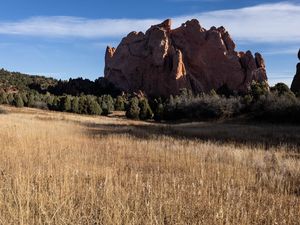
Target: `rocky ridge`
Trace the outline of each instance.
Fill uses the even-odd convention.
[[[181,88],[191,89],[194,93],[207,92],[225,87],[230,90],[237,92],[246,92],[250,84],[253,80],[258,81],[267,81],[267,77],[263,58],[258,52],[253,56],[250,51],[244,52],[237,52],[235,49],[235,44],[229,34],[224,27],[213,27],[208,30],[202,27],[196,19],[185,22],[181,27],[171,30],[171,20],[167,20],[160,24],[152,26],[146,33],[138,32],[130,32],[121,42],[117,48],[107,47],[105,58],[105,77],[117,87],[127,92],[132,92],[141,90],[148,95],[155,96],[168,96],[171,94],[178,94]]]

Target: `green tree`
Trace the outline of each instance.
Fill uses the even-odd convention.
[[[60,100],[58,96],[54,96],[52,104],[50,108],[50,109],[55,110],[59,110]]]
[[[103,101],[106,103],[107,107],[107,114],[109,114],[113,112],[114,110],[114,102],[113,98],[109,95],[104,95],[103,97]]]
[[[135,119],[139,119],[140,110],[139,103],[139,99],[136,97],[135,97],[131,99],[129,103],[129,107],[127,108],[126,115],[127,118]]]
[[[29,107],[33,107],[35,104],[35,97],[33,93],[30,93],[28,97],[27,96],[28,100],[27,105]]]
[[[53,102],[55,97],[52,95],[47,95],[46,100],[45,100],[48,106],[48,107],[53,105]]]
[[[252,81],[250,88],[252,89],[250,89],[250,93],[256,101],[257,100],[261,97],[260,96],[266,95],[269,91],[269,87],[267,83],[263,81],[264,82],[260,82]]]
[[[82,95],[79,97],[79,113],[82,114],[88,114],[87,100],[86,96]]]
[[[24,106],[28,106],[28,101],[27,94],[26,93],[22,93],[21,95],[22,101],[23,99]]]
[[[74,113],[79,113],[79,98],[78,97],[74,97],[72,100],[71,107],[71,111]]]
[[[293,93],[286,84],[282,83],[278,83],[273,87],[271,87],[271,91],[274,92],[275,92],[280,96],[287,94],[293,95]]]
[[[71,110],[71,98],[68,94],[67,96],[63,96],[60,100],[61,107],[61,111],[68,112],[72,111]]]
[[[7,95],[5,92],[0,92],[0,104],[8,104]]]
[[[102,115],[106,115],[105,116],[109,114],[109,109],[107,103],[104,101],[102,101],[101,105],[102,111]]]
[[[14,95],[11,93],[9,93],[7,97],[8,103],[8,104],[13,105],[14,101]]]
[[[102,111],[101,107],[100,106],[96,100],[95,99],[91,99],[88,104],[89,110],[89,114],[94,115],[101,115]]]
[[[20,94],[16,94],[14,97],[13,105],[20,108],[23,107],[24,107],[24,103],[22,98]]]
[[[149,104],[147,99],[145,98],[141,98],[139,102],[140,113],[139,114],[139,118],[142,120],[152,119],[153,115],[152,109],[151,108]]]
[[[120,111],[124,111],[125,109],[125,99],[121,96],[117,96],[115,103],[115,110]]]

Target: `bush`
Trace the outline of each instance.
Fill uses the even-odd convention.
[[[82,114],[88,114],[88,112],[87,101],[86,96],[80,96],[79,99],[79,113]]]
[[[114,110],[114,102],[113,98],[109,95],[104,95],[100,97],[97,100],[102,109],[102,115],[106,115],[111,114]]]
[[[120,111],[124,111],[125,109],[125,99],[121,96],[117,96],[115,103],[115,110]]]
[[[126,112],[126,117],[132,119],[139,119],[140,111],[139,103],[139,99],[136,97],[135,97],[130,100],[129,105]]]
[[[285,93],[279,96],[275,93],[269,93],[266,95],[260,97],[260,98],[253,106],[252,112],[254,113],[254,118],[265,121],[276,122],[285,122],[300,123],[300,100],[295,97],[288,92]]]
[[[86,100],[89,100],[87,101],[88,107],[88,114],[95,115],[100,115],[102,114],[102,110],[100,106],[96,100],[90,97]]]
[[[13,104],[14,106],[19,107],[19,108],[24,107],[24,103],[22,98],[20,94],[16,94],[14,97]]]
[[[8,104],[7,94],[4,92],[0,92],[0,104]]]
[[[71,105],[71,111],[74,113],[79,113],[79,98],[78,97],[74,97],[72,100]]]
[[[71,111],[71,98],[68,94],[67,96],[64,96],[60,98],[60,111],[69,112]]]
[[[164,112],[164,119],[168,120],[189,119],[200,120],[215,119],[233,117],[231,116],[240,114],[244,106],[241,102],[240,97],[232,97],[228,98],[219,96],[214,93],[210,95],[204,94],[193,97],[189,97],[188,99],[183,96],[177,96],[174,98],[171,97],[168,103],[166,104]]]
[[[142,120],[152,119],[153,115],[153,113],[147,99],[146,98],[142,98],[141,100],[140,98],[139,105],[140,110],[139,117]]]
[[[34,94],[30,93],[32,94],[28,94],[30,95],[26,98],[28,98],[27,105],[29,107],[34,107],[35,101]]]
[[[269,91],[269,87],[267,83],[268,82],[259,82],[253,81],[251,84],[250,89],[250,93],[256,101],[257,100],[258,100],[260,96],[266,95]]]
[[[26,93],[22,93],[21,96],[22,99],[25,107],[26,106],[28,105],[28,99]]]
[[[8,103],[8,104],[13,105],[14,101],[14,95],[11,93],[9,93],[7,97]]]
[[[282,83],[277,83],[275,86],[270,88],[271,91],[276,93],[280,96],[284,95],[288,93],[291,95],[295,95],[293,93],[286,84]]]

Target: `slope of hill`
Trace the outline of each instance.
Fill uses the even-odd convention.
[[[50,86],[54,86],[57,84],[57,80],[53,78],[42,76],[36,76],[25,74],[18,72],[11,72],[1,68],[0,73],[0,90],[3,90],[8,92],[15,91],[27,91],[31,89],[33,89],[39,91],[47,90]]]

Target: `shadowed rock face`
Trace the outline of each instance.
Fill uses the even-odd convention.
[[[300,63],[298,63],[297,66],[296,75],[295,75],[291,86],[291,90],[295,93],[300,92]],[[298,58],[300,61],[300,48],[298,54]]]
[[[178,28],[173,30],[171,28],[171,20],[166,20],[161,24],[152,26],[145,34],[141,32],[132,32],[122,40],[117,49],[109,47],[107,49],[105,59],[105,77],[117,87],[125,91],[132,92],[140,90],[151,96],[166,96],[179,93],[179,90],[183,88],[191,89],[194,93],[207,92],[213,89],[217,90],[222,87],[226,86],[230,89],[239,92],[246,92],[252,80],[259,81],[266,81],[267,79],[264,60],[261,55],[257,52],[254,57],[250,51],[244,52],[236,52],[234,43],[230,36],[224,27],[217,28],[213,27],[209,30],[203,29],[197,20],[188,21]]]

